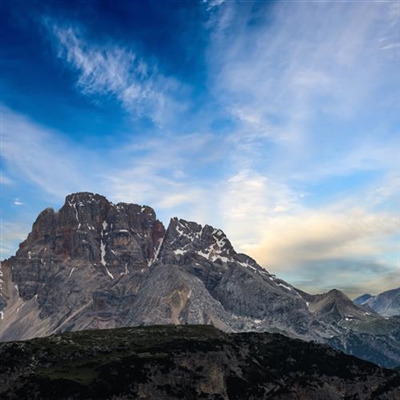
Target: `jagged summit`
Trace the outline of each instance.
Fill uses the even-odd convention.
[[[247,255],[237,253],[222,230],[173,217],[166,230],[151,207],[125,203],[113,204],[102,195],[85,192],[69,194],[59,212],[49,208],[40,213],[33,225],[32,230],[15,255],[2,264],[3,282],[1,293],[1,339],[5,340],[32,337],[65,330],[133,325],[143,323],[212,323],[227,331],[265,329],[269,326],[268,318],[272,318],[275,327],[292,331],[294,336],[307,334],[312,318],[300,296],[288,284],[273,277]],[[303,322],[296,327],[287,317],[272,315],[277,307],[294,310],[291,314]],[[248,296],[250,291],[258,292],[258,297]]]
[[[231,243],[225,234],[221,229],[216,229],[209,225],[202,226],[196,223],[174,217],[171,219],[160,250],[160,258],[170,263],[181,263],[181,260],[185,260],[189,257],[195,258],[198,256],[207,260],[212,263],[216,263],[227,266],[231,263],[236,263],[244,267],[259,271],[269,275],[266,270],[261,267],[250,257],[246,255],[236,253]]]

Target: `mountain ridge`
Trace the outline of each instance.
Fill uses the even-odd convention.
[[[0,311],[0,341],[27,339],[67,331],[158,324],[212,324],[227,332],[266,331],[283,333],[294,338],[327,342],[333,337],[346,335],[350,329],[356,329],[357,323],[374,321],[380,317],[355,305],[340,291],[334,290],[322,295],[311,295],[301,291],[266,271],[253,259],[245,254],[237,253],[222,230],[173,217],[167,228],[157,219],[155,211],[150,207],[124,203],[113,204],[101,195],[84,192],[68,195],[59,212],[49,208],[39,214],[26,240],[22,242],[16,254],[1,264]],[[400,352],[384,359],[388,366],[400,364]],[[350,344],[344,349],[351,352]]]
[[[374,296],[367,294],[362,295],[353,300],[356,305],[360,306],[365,309],[372,310],[378,313],[383,316],[387,317],[396,315],[400,315],[400,287],[394,289],[388,290]]]
[[[325,345],[310,343],[276,334],[266,333],[245,333],[227,334],[210,326],[196,325],[164,326],[155,326],[72,332],[21,342],[0,343],[0,357],[2,361],[0,368],[0,398],[9,400],[66,398],[71,399],[105,399],[122,400],[130,398],[141,399],[219,399],[224,400],[263,399],[286,400],[299,398],[333,400],[352,398],[363,400],[396,400],[400,394],[400,373],[385,369],[334,350]]]

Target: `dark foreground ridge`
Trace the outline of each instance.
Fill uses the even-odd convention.
[[[174,326],[170,325],[71,332],[20,342],[9,342],[0,344],[0,399],[114,399],[282,399],[322,399],[326,400],[347,399],[400,399],[400,373],[390,370],[382,369],[375,365],[336,351],[325,345],[288,338],[279,334],[263,333],[224,333],[211,326],[198,325]]]

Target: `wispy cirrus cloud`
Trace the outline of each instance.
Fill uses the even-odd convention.
[[[82,27],[76,24],[61,23],[50,19],[45,19],[44,24],[47,28],[58,56],[64,61],[77,73],[76,86],[84,95],[91,97],[96,101],[101,101],[102,96],[115,98],[128,111],[136,115],[151,117],[155,123],[163,125],[170,118],[170,114],[178,110],[182,112],[184,108],[183,104],[178,102],[175,97],[184,87],[174,78],[163,75],[158,69],[156,63],[147,61],[134,49],[106,39],[98,42],[88,40]]]
[[[2,143],[1,156],[10,173],[14,176],[34,184],[55,198],[60,198],[66,193],[84,189],[90,186],[90,177],[82,175],[81,171],[91,164],[87,152],[80,150],[60,134],[31,120],[27,117],[10,109],[1,104],[0,111]]]
[[[215,197],[212,193],[224,175],[224,166],[227,153],[220,139],[210,134],[202,134],[194,133],[179,136],[171,135],[156,135],[150,139],[146,138],[136,139],[134,143],[123,146],[115,151],[113,158],[122,160],[116,168],[105,174],[106,186],[112,189],[112,198],[136,202],[144,202],[156,208],[166,223],[171,216],[178,216],[204,223],[209,223],[215,213]]]
[[[317,164],[326,159],[325,153],[329,147],[329,160],[334,164],[343,163],[350,171],[353,165],[341,162],[367,138],[374,149],[378,149],[385,144],[371,126],[359,124],[371,112],[381,116],[381,120],[389,120],[392,124],[380,127],[392,147],[396,148],[393,125],[393,110],[399,107],[399,99],[388,87],[398,82],[398,63],[393,63],[392,55],[396,50],[386,52],[381,50],[381,41],[388,37],[399,41],[400,21],[391,4],[379,4],[347,2],[326,4],[277,2],[272,5],[264,4],[254,9],[253,4],[232,1],[224,3],[213,12],[213,41],[210,45],[208,56],[211,80],[210,88],[237,120],[243,140],[255,132],[269,140],[263,147],[270,149],[274,146],[272,156],[277,169],[283,167],[285,174],[301,170],[306,174]],[[260,141],[254,143],[254,151],[260,148]],[[382,100],[377,104],[377,98]]]

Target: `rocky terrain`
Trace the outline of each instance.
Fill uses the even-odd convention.
[[[379,399],[394,400],[400,398],[400,373],[379,368],[375,365],[336,351],[327,346],[288,338],[280,334],[258,333],[226,334],[210,326],[171,326],[159,326],[86,331],[67,333],[21,342],[9,342],[0,344],[0,382],[0,398],[5,399],[114,399],[238,399],[272,399],[276,400],[313,399],[335,400],[344,399]]]
[[[374,296],[369,294],[365,294],[355,299],[354,303],[368,310],[372,310],[378,313],[383,316],[389,316],[400,315],[400,288],[389,290]]]
[[[0,341],[8,341],[34,338],[67,331],[144,325],[181,324],[210,324],[226,332],[279,332],[291,337],[328,343],[344,351],[356,354],[383,366],[392,367],[400,364],[400,342],[392,325],[386,324],[388,330],[382,334],[383,346],[376,346],[373,328],[387,320],[374,312],[355,305],[342,292],[335,290],[319,295],[307,294],[271,274],[246,255],[237,253],[222,230],[173,217],[166,230],[151,207],[125,203],[113,204],[101,195],[86,193],[68,195],[63,207],[58,212],[47,208],[38,216],[28,237],[20,246],[15,256],[2,262],[0,272]],[[362,351],[353,351],[358,339],[362,338]],[[370,327],[368,332],[358,331],[361,325]],[[355,335],[357,341],[347,340]]]

